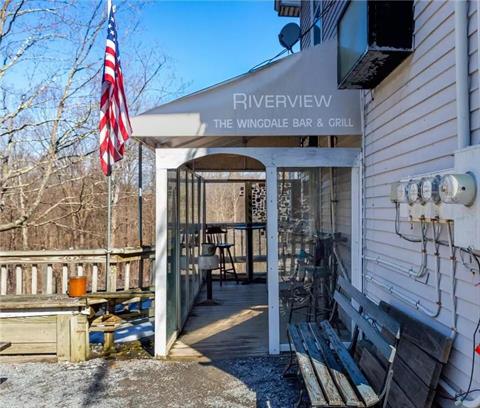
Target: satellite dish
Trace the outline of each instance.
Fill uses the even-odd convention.
[[[292,47],[300,40],[301,30],[298,24],[292,22],[284,26],[278,36],[280,44],[286,49],[291,51]]]

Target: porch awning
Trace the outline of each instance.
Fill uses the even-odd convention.
[[[181,138],[185,140],[207,136],[220,137],[285,136],[361,135],[360,104],[359,90],[337,90],[337,53],[335,39],[284,58],[266,66],[165,104],[132,118],[132,123],[134,136],[152,145],[161,145],[167,143],[170,138]]]

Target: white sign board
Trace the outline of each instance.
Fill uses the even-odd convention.
[[[134,136],[141,137],[216,136],[305,136],[328,135],[361,135],[360,99],[359,90],[337,90],[337,67],[336,44],[333,40],[290,56],[256,71],[240,76],[158,107],[132,119]]]

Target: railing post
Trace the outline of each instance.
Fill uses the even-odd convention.
[[[116,292],[117,288],[116,280],[117,276],[117,264],[115,263],[114,265],[110,265],[109,271],[107,271],[107,292]]]
[[[46,270],[46,294],[53,294],[53,270],[52,265],[48,264]]]
[[[63,264],[62,269],[62,293],[65,294],[67,293],[68,287],[68,281],[69,269],[67,264]]]
[[[17,265],[16,268],[16,294],[18,295],[22,294],[23,290],[23,286],[22,267],[19,265]]]
[[[92,267],[92,274],[91,289],[92,293],[96,293],[98,290],[98,266],[95,262]]]
[[[31,290],[31,294],[33,295],[37,294],[38,286],[38,270],[36,265],[32,265],[31,272],[32,276],[31,277],[31,286],[32,284]]]
[[[126,262],[125,264],[124,279],[124,290],[127,291],[129,290],[130,286],[130,262]]]
[[[0,295],[6,295],[7,293],[7,284],[8,270],[6,265],[2,265],[0,269],[0,274],[1,272],[0,279]]]

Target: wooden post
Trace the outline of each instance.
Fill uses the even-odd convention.
[[[32,273],[31,279],[31,283],[32,285],[31,290],[31,294],[33,295],[37,294],[38,286],[38,270],[36,265],[32,265],[31,270],[31,275]]]
[[[2,265],[0,269],[0,295],[6,295],[7,293],[7,284],[8,270],[6,265]]]
[[[124,290],[127,291],[129,290],[130,286],[130,262],[126,262],[125,264],[124,279]]]
[[[53,294],[53,270],[52,265],[48,264],[46,268],[46,294]]]
[[[16,294],[18,295],[22,294],[23,290],[22,266],[18,265],[16,267]]]
[[[70,361],[71,356],[70,349],[71,332],[70,325],[71,315],[57,315],[57,340],[56,344],[57,350],[57,355],[58,361]]]
[[[68,269],[68,265],[66,264],[65,263],[62,267],[62,293],[65,294],[67,293],[68,287],[68,280],[69,276]]]
[[[277,167],[266,167],[266,174],[267,204],[267,261],[268,303],[269,349],[269,354],[279,354],[280,348],[279,293],[278,260],[278,217],[277,194]]]
[[[89,352],[89,347],[88,326],[87,317],[82,314],[75,314],[71,316],[70,323],[70,341],[71,345],[70,352],[70,361],[75,362],[79,362],[84,361],[87,359]]]
[[[97,264],[93,264],[92,269],[92,276],[91,289],[92,293],[96,293],[98,290],[98,266]]]

